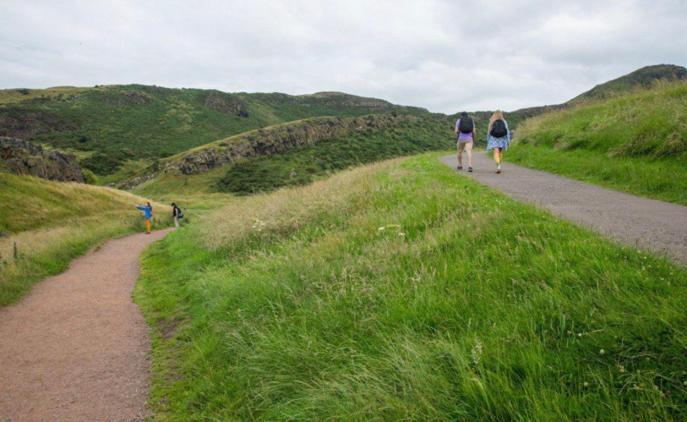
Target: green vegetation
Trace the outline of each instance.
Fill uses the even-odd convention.
[[[649,88],[654,85],[657,81],[668,82],[683,80],[687,80],[687,69],[681,66],[661,64],[662,65],[655,65],[647,66],[615,79],[601,84],[569,101],[571,103],[577,103],[582,101],[604,99],[623,94],[642,88]]]
[[[655,65],[645,67],[611,81],[598,85],[592,89],[564,103],[542,106],[529,107],[507,112],[505,116],[512,130],[518,129],[519,125],[527,119],[541,115],[545,113],[562,110],[590,101],[605,99],[652,87],[658,83],[662,83],[687,80],[687,69],[681,66],[671,65]],[[489,118],[494,111],[477,111],[469,114],[473,117],[478,128],[476,143],[480,146],[486,146],[486,130]],[[449,116],[450,122],[455,122],[459,117],[459,113]]]
[[[96,244],[111,237],[142,229],[140,214],[133,206],[143,203],[145,199],[123,191],[74,183],[60,183],[27,176],[17,176],[0,172],[0,201],[4,209],[0,217],[0,306],[14,302],[27,292],[34,283],[48,276],[62,272],[73,258],[83,253]],[[158,225],[165,225],[169,223],[167,208],[155,202],[154,207],[158,209]]]
[[[227,193],[216,193],[215,187],[226,171],[226,167],[219,167],[210,171],[204,173],[192,175],[183,175],[168,173],[163,173],[148,181],[137,186],[131,190],[135,194],[157,198],[169,198],[172,202],[181,195],[186,197],[193,198],[192,202],[196,203],[199,195],[205,196],[210,195],[226,197]]]
[[[320,175],[356,164],[369,162],[389,157],[435,149],[443,149],[451,146],[453,137],[441,118],[411,116],[391,113],[360,116],[352,118],[320,117],[294,121],[243,133],[194,148],[164,159],[138,172],[119,183],[118,187],[132,189],[136,192],[154,195],[167,194],[174,192],[187,194],[199,192],[228,191],[242,194],[273,189],[282,186],[307,183]],[[221,168],[230,170],[224,178]]]
[[[107,175],[98,177],[97,184],[108,185],[114,185],[118,182],[134,176],[142,171],[151,164],[145,160],[128,160],[118,167],[115,172]]]
[[[357,116],[392,112],[428,116],[428,112],[422,108],[398,106],[382,100],[332,92],[295,96],[277,93],[226,93],[216,90],[176,89],[139,85],[112,85],[91,87],[58,87],[46,89],[20,89],[0,90],[0,136],[13,136],[46,144],[62,150],[77,151],[81,164],[99,176],[110,176],[96,179],[103,183],[115,183],[127,176],[128,170],[121,170],[130,161],[152,161],[165,157],[236,134],[281,123],[318,116]],[[516,110],[506,115],[513,130],[524,119],[583,100],[603,98],[640,87],[646,87],[658,80],[673,80],[687,78],[687,70],[679,66],[660,65],[643,68],[610,82],[600,85],[565,104]],[[482,143],[489,112],[473,112],[480,130],[478,143]],[[455,116],[449,116],[449,121],[455,121]],[[447,116],[435,115],[442,119]]]
[[[134,86],[0,90],[0,135],[16,136],[77,153],[89,182],[112,184],[136,179],[135,193],[179,204],[194,220],[147,252],[135,297],[154,329],[152,405],[158,418],[172,420],[279,419],[283,420],[366,419],[533,419],[681,419],[687,412],[687,316],[687,271],[663,259],[614,244],[589,231],[509,199],[466,178],[458,178],[432,154],[333,172],[383,159],[450,147],[452,142],[446,117],[377,100],[335,93],[309,95],[253,94]],[[687,84],[655,84],[656,79],[683,79],[684,67],[649,67],[602,85],[562,105],[517,110],[506,115],[518,138],[506,157],[516,162],[637,194],[687,204]],[[0,307],[18,300],[36,281],[64,270],[69,261],[102,240],[143,228],[134,206],[144,198],[112,189],[0,174]],[[472,114],[483,135],[490,111]],[[154,203],[158,216],[169,217],[166,206]]]
[[[151,403],[160,420],[326,420],[408,419],[423,420],[563,420],[567,419],[652,420],[680,419],[687,413],[687,358],[684,352],[687,339],[687,271],[662,259],[619,246],[591,232],[524,205],[465,178],[458,178],[432,154],[349,170],[304,187],[280,190],[271,194],[231,198],[225,206],[155,245],[145,254],[142,276],[134,296],[155,329],[153,344],[153,385]]]
[[[644,196],[683,204],[687,204],[687,84],[683,83],[658,85],[654,88],[603,101],[588,104],[544,115],[527,121],[519,129],[516,142],[508,153],[506,158],[521,164]]]
[[[413,114],[428,114],[424,109],[397,106],[382,100],[360,97],[339,93],[324,93],[302,96],[291,96],[283,94],[231,94],[213,90],[187,89],[175,89],[138,85],[86,88],[56,88],[45,90],[0,90],[0,134],[49,144],[55,147],[93,152],[92,156],[81,161],[83,165],[99,175],[111,175],[127,160],[153,160],[238,133],[274,124],[308,117],[326,115],[353,116],[394,111]]]
[[[46,98],[57,97],[68,95],[73,95],[87,90],[90,88],[81,88],[65,86],[66,87],[55,87],[44,89],[32,89],[24,88],[0,90],[0,105],[14,103],[29,100],[45,100]]]
[[[374,132],[358,132],[342,138],[329,139],[307,146],[293,149],[281,154],[244,159],[231,166],[224,176],[217,184],[217,190],[239,194],[250,194],[269,191],[282,187],[308,184],[317,178],[349,167],[399,156],[416,154],[422,152],[449,148],[454,143],[448,130],[439,130],[442,126],[431,120],[421,120],[416,122],[408,122],[395,127]]]

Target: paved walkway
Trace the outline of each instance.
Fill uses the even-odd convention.
[[[149,350],[148,327],[131,297],[133,287],[139,275],[139,255],[148,244],[165,236],[169,229],[148,235],[141,233],[110,241],[95,251],[74,260],[66,272],[42,281],[19,303],[0,310],[0,422],[11,421],[132,421],[145,419],[149,377]]]
[[[655,200],[647,199],[611,190],[544,172],[525,168],[509,163],[503,163],[503,174],[495,174],[495,165],[492,159],[481,152],[476,152],[473,157],[474,173],[460,171],[461,175],[472,177],[481,183],[497,189],[520,201],[531,203],[546,209],[559,216],[591,228],[620,242],[666,255],[687,265],[687,207]],[[442,161],[455,169],[457,164],[455,155],[442,157]]]

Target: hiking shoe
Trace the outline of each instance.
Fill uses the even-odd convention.
[[[461,166],[457,166],[457,170],[461,170],[464,168]]]
[[[473,172],[473,168],[472,167],[468,167],[468,172]]]
[[[501,173],[501,169],[497,169],[496,172],[496,174],[500,174]]]

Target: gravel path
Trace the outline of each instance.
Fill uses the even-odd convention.
[[[146,403],[149,378],[149,349],[148,328],[138,308],[131,300],[132,289],[139,275],[139,255],[148,244],[165,236],[169,229],[148,235],[141,233],[110,241],[100,248],[74,260],[65,273],[47,279],[36,285],[30,294],[17,304],[0,310],[0,421],[122,421],[143,420],[146,415]]]
[[[540,171],[528,169],[509,163],[503,163],[503,173],[499,175],[495,174],[495,165],[492,159],[480,151],[473,155],[473,174],[461,170],[460,174],[472,177],[481,183],[500,190],[518,200],[534,204],[568,220],[588,226],[617,241],[666,255],[687,265],[687,207],[655,200],[647,199],[607,189]],[[457,164],[455,155],[442,157],[442,161],[455,169]]]

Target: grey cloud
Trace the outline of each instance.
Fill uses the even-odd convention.
[[[583,1],[571,2],[497,0],[475,1],[348,0],[326,2],[295,0],[289,2],[265,0],[241,1],[35,1],[7,0],[0,5],[0,88],[113,83],[143,83],[177,87],[215,88],[230,91],[278,91],[296,94],[333,90],[384,98],[397,103],[422,106],[434,111],[453,112],[464,109],[509,109],[564,101],[601,82],[648,64],[664,63],[687,64],[687,37],[683,36],[687,7],[682,0],[620,0],[612,2]]]

